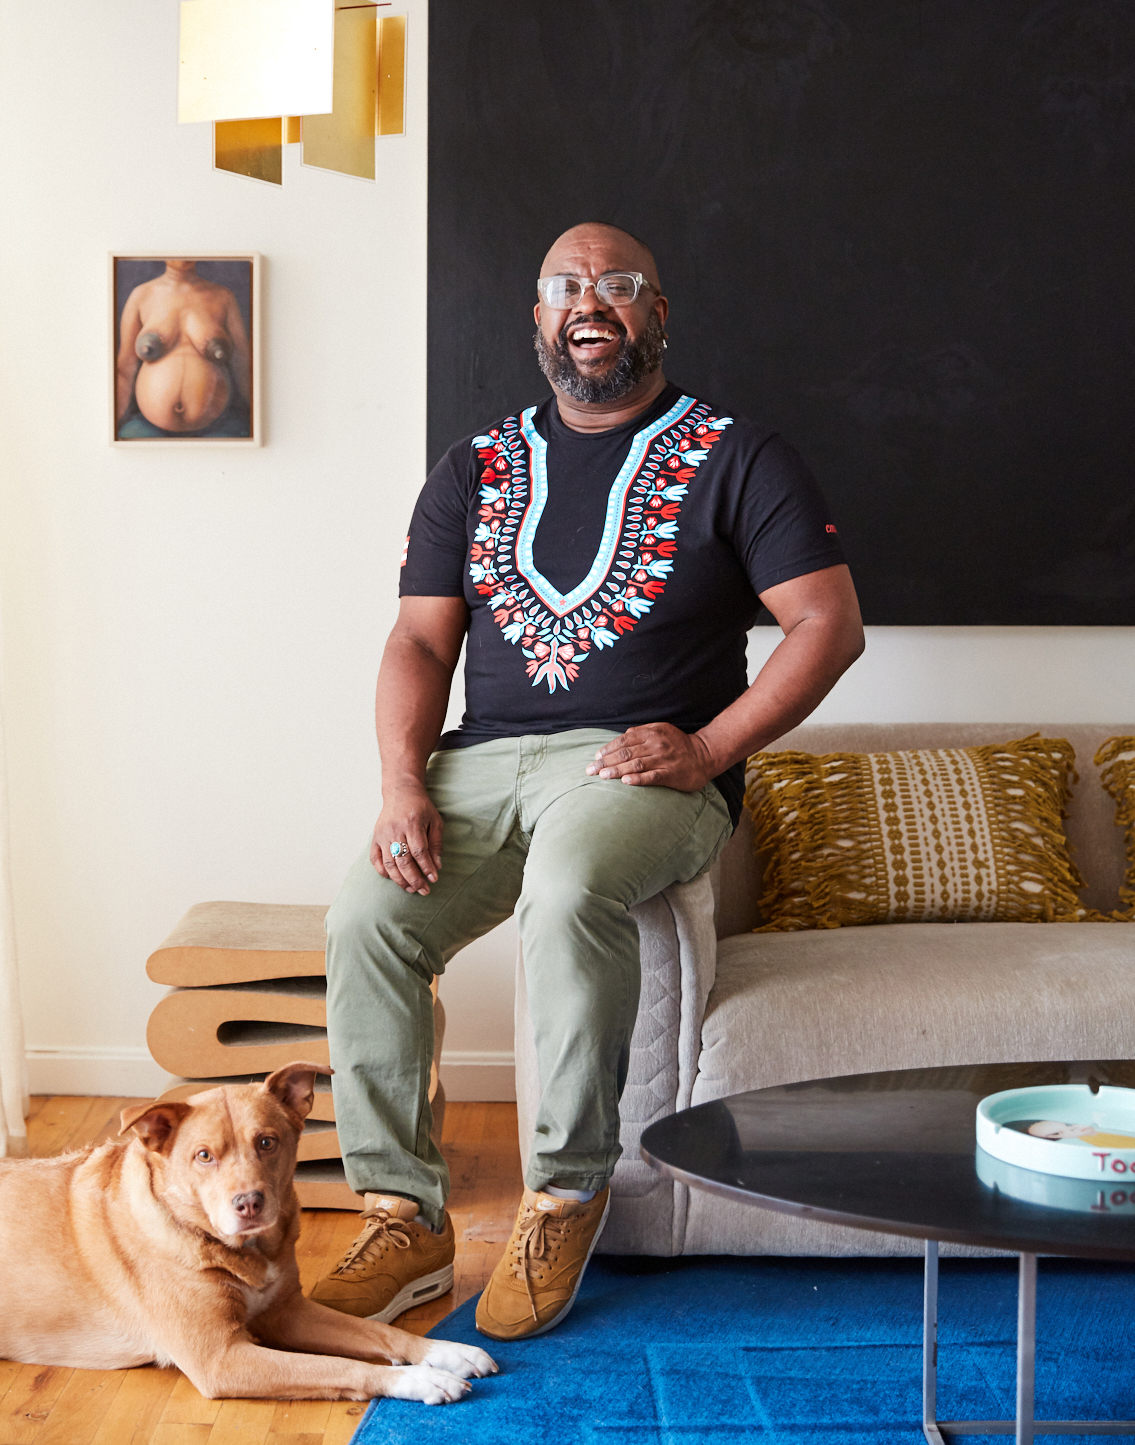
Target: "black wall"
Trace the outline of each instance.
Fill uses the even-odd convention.
[[[1135,624],[1135,0],[578,0],[432,0],[430,15],[429,446],[431,464],[453,441],[548,393],[532,354],[534,283],[545,250],[560,231],[583,219],[608,219],[640,235],[654,247],[671,305],[667,374],[685,388],[780,429],[806,456],[831,499],[869,622],[881,624]]]

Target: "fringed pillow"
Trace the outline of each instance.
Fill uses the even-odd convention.
[[[748,761],[746,803],[756,825],[758,851],[766,856],[761,912],[768,920],[764,932],[908,921],[1071,921],[1083,916],[1076,893],[1084,884],[1069,854],[1062,821],[1074,764],[1074,750],[1066,740],[1033,736],[1004,745],[870,754],[755,753]]]
[[[1118,916],[1135,921],[1135,737],[1118,736],[1106,740],[1095,755],[1094,762],[1101,770],[1101,782],[1116,803],[1115,823],[1126,828],[1127,875],[1120,891],[1121,901],[1127,908]]]

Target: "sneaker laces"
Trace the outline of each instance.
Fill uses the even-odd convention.
[[[545,1211],[537,1211],[527,1207],[530,1218],[521,1225],[515,1246],[512,1266],[515,1276],[524,1282],[533,1319],[539,1319],[531,1281],[532,1268],[538,1268],[537,1262],[546,1259],[549,1244],[557,1246],[563,1243],[567,1236],[567,1220]]]
[[[364,1267],[372,1258],[379,1257],[392,1245],[399,1249],[409,1249],[412,1241],[404,1221],[393,1216],[383,1209],[362,1210],[361,1219],[370,1220],[336,1266],[333,1274],[349,1273],[352,1269]]]

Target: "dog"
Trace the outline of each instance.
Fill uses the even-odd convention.
[[[183,1102],[157,1101],[122,1111],[120,1139],[55,1157],[0,1161],[0,1355],[14,1361],[88,1369],[123,1369],[152,1362],[177,1366],[206,1398],[365,1399],[385,1395],[437,1405],[458,1400],[470,1390],[469,1379],[497,1372],[491,1357],[479,1348],[423,1338],[384,1324],[342,1314],[303,1297],[295,1254],[300,1214],[293,1181],[298,1139],[313,1103],[315,1076],[328,1068],[296,1061],[274,1072],[262,1084],[211,1088]]]

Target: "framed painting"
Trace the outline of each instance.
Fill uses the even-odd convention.
[[[260,446],[262,439],[259,378],[260,255],[223,253],[182,256],[112,254],[109,259],[111,353],[110,376],[110,441],[120,446]]]

